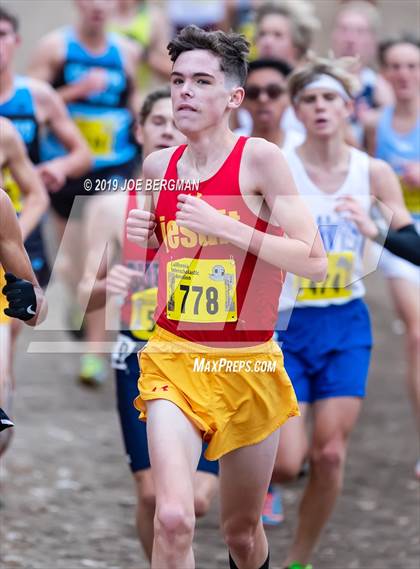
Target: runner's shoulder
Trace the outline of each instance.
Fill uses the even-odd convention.
[[[36,78],[28,76],[27,75],[26,79],[28,87],[32,94],[38,101],[42,103],[51,102],[51,99],[54,99],[59,96],[52,86],[48,82],[41,79]]]
[[[369,157],[369,177],[371,189],[371,193],[375,195],[381,195],[381,188],[388,186],[390,181],[396,180],[396,175],[394,171],[390,165],[386,162],[384,160],[372,157]]]
[[[244,154],[245,159],[248,159],[260,164],[269,163],[274,158],[282,159],[283,155],[282,151],[277,145],[259,137],[250,137],[245,145]]]
[[[171,158],[173,154],[178,147],[175,146],[155,151],[150,154],[144,159],[142,167],[143,175],[143,179],[157,179],[161,178],[163,179],[169,164]]]
[[[65,38],[66,28],[63,27],[52,31],[43,36],[38,42],[35,49],[37,56],[54,63],[58,65],[64,61],[65,55]]]
[[[0,116],[0,122],[1,144],[6,145],[15,140],[19,136],[18,132],[10,119],[6,118],[7,117]]]
[[[394,177],[395,173],[391,166],[388,163],[381,159],[372,157],[370,155],[369,160],[369,167],[370,177],[377,177],[382,179],[386,176],[392,175]]]
[[[277,145],[262,138],[250,137],[247,141],[244,149],[243,158],[246,170],[258,174],[266,174],[276,168],[281,168],[286,163],[283,152]]]
[[[138,44],[134,41],[130,39],[119,34],[113,33],[113,36],[124,57],[130,65],[138,64],[141,59],[143,52],[143,48]]]

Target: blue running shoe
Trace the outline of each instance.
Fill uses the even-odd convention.
[[[281,524],[284,520],[283,508],[282,503],[281,493],[278,486],[270,485],[267,493],[263,509],[262,520],[264,525],[275,526]]]

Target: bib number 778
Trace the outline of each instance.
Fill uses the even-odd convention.
[[[236,293],[236,274],[235,263],[230,259],[205,260],[197,259],[182,259],[175,261],[170,261],[167,265],[167,318],[175,320],[189,322],[224,322],[237,320]]]

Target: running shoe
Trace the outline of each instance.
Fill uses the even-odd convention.
[[[92,354],[84,354],[81,358],[81,364],[79,376],[80,382],[88,386],[97,387],[105,383],[108,376],[108,371],[105,359],[103,357]]]
[[[281,493],[278,487],[274,485],[270,485],[267,493],[263,509],[262,520],[264,525],[274,526],[278,525],[283,522],[284,518],[283,510]]]
[[[0,432],[6,429],[14,426],[14,424],[2,409],[0,407]]]
[[[302,565],[302,563],[295,563],[297,562],[293,563],[284,568],[285,569],[312,569],[312,565]]]

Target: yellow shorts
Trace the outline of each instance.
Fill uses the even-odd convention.
[[[288,418],[299,415],[298,403],[290,380],[284,368],[283,355],[277,344],[272,340],[254,347],[231,349],[212,348],[187,341],[157,326],[147,345],[138,355],[141,372],[138,384],[140,394],[135,400],[134,405],[140,412],[140,419],[147,420],[146,400],[165,399],[175,403],[200,431],[208,445],[205,455],[208,460],[216,460],[232,450],[260,442],[282,425]]]
[[[4,325],[9,323],[10,322],[10,318],[4,314],[4,309],[8,307],[8,303],[7,300],[1,291],[6,284],[6,282],[4,278],[4,272],[1,266],[0,267],[0,325]]]

